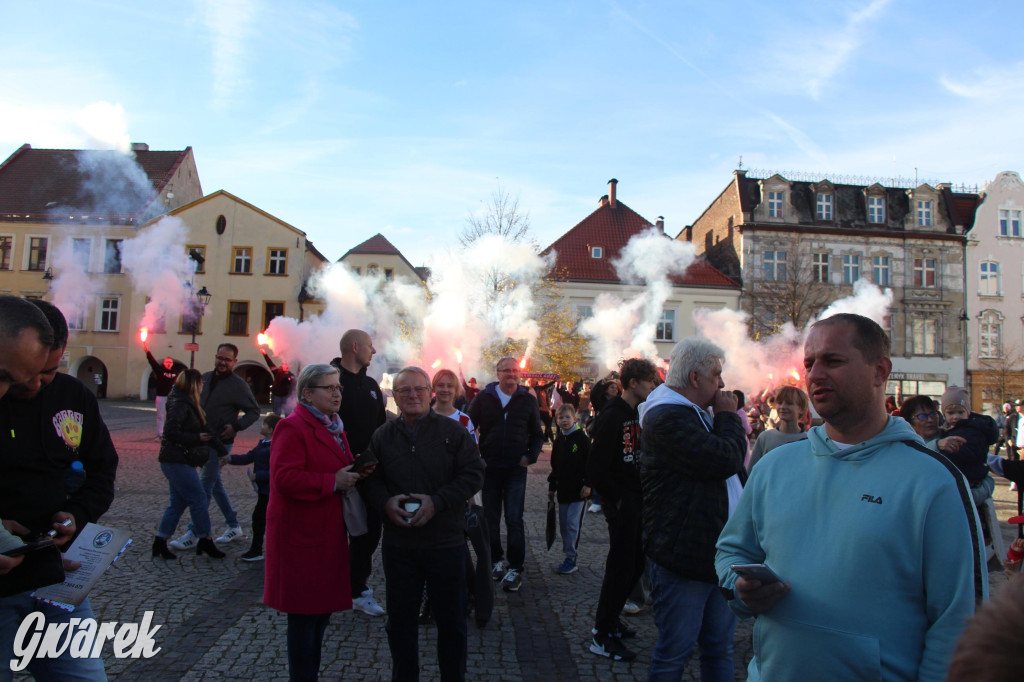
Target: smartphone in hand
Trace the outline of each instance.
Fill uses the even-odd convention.
[[[766,565],[762,563],[760,564],[737,564],[730,567],[733,572],[742,577],[749,580],[759,580],[764,585],[776,582],[781,582],[781,578],[770,568]]]
[[[362,474],[369,473],[378,463],[374,456],[366,451],[357,456],[352,466],[352,471]]]
[[[21,556],[34,550],[54,545],[52,537],[44,537],[44,538],[26,543],[17,547],[15,547],[7,551],[3,552],[3,556],[14,557]]]

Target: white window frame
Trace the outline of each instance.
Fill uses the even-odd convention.
[[[890,257],[886,255],[877,255],[872,258],[872,268],[873,282],[879,286],[889,286],[891,279]]]
[[[932,214],[932,201],[928,200],[917,200],[917,225],[923,227],[931,227],[933,223]]]
[[[911,336],[914,355],[938,355],[940,351],[938,321],[935,317],[916,316],[911,319],[912,332]]]
[[[784,199],[784,192],[780,191],[768,191],[768,218],[781,219],[784,217],[783,207]]]
[[[233,247],[233,257],[231,274],[252,274],[252,259],[253,251],[252,247]]]
[[[998,358],[1001,354],[1001,343],[1002,321],[994,311],[985,311],[979,320],[979,357],[984,358]]]
[[[661,341],[671,342],[676,340],[677,319],[676,308],[667,308],[662,310],[662,314],[659,318],[656,326],[655,341]]]
[[[276,276],[287,275],[287,266],[288,248],[269,247],[268,252],[268,265],[267,274]]]
[[[912,278],[913,286],[917,288],[935,288],[937,285],[937,259],[925,257],[913,258]],[[928,282],[930,274],[931,283]],[[917,282],[920,278],[920,283]]]
[[[1018,238],[1022,237],[1022,217],[1024,217],[1024,212],[1020,209],[999,209],[999,236]]]
[[[828,283],[830,275],[830,253],[812,253],[812,280],[816,282]]]
[[[86,309],[76,309],[65,316],[69,330],[74,331],[85,331],[86,321]]]
[[[574,315],[577,322],[593,317],[593,303],[578,303],[573,305]]]
[[[833,211],[834,195],[830,193],[817,193],[816,198],[816,213],[818,220],[825,221],[832,221],[834,213]]]
[[[1001,274],[998,262],[987,260],[979,263],[979,287],[978,292],[980,296],[1001,296]]]
[[[885,198],[878,196],[868,196],[868,222],[874,224],[883,224],[886,222],[885,213]]]
[[[860,279],[861,262],[859,254],[847,254],[842,256],[843,278],[843,283],[851,285]]]
[[[592,246],[590,249],[591,257],[595,259],[599,259],[603,258],[603,247],[599,246]]]
[[[787,251],[765,251],[763,258],[763,278],[767,281],[785,281],[787,277]]]
[[[118,333],[121,319],[121,299],[120,295],[111,295],[109,296],[100,296],[96,311],[95,322],[95,328],[97,332]],[[114,328],[110,328],[109,321],[103,318],[108,314],[112,314],[114,319]],[[114,305],[107,305],[111,303]]]

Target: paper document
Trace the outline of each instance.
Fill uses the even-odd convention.
[[[38,589],[33,593],[33,597],[52,604],[69,611],[80,605],[108,567],[120,556],[132,541],[127,531],[110,528],[91,523],[87,523],[71,546],[64,554],[65,559],[82,563],[78,570],[66,573],[65,582]]]

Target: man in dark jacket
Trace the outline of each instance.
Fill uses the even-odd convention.
[[[151,353],[147,342],[143,342],[143,347],[155,381],[155,404],[157,415],[157,438],[162,436],[166,415],[166,402],[179,372],[174,367],[174,360],[169,356],[164,358],[163,362],[159,363]]]
[[[259,406],[247,382],[233,371],[237,361],[238,347],[229,343],[218,345],[215,357],[215,371],[203,373],[203,388],[200,400],[205,413],[209,430],[218,436],[230,452],[236,434],[252,425],[259,418]],[[218,453],[211,448],[209,458],[201,473],[201,481],[208,498],[215,499],[225,519],[227,530],[215,540],[219,544],[228,543],[245,536],[221,478]],[[189,529],[182,537],[167,544],[180,551],[194,548],[199,541],[191,523]]]
[[[525,387],[519,386],[519,365],[513,357],[504,357],[495,365],[499,381],[490,383],[479,393],[470,406],[469,415],[479,432],[479,448],[487,467],[483,490],[485,517],[489,528],[493,566],[492,579],[501,580],[504,591],[518,591],[522,583],[521,574],[525,557],[525,529],[523,521],[526,487],[527,466],[536,462],[544,442],[537,401]],[[505,570],[505,552],[501,545],[500,526],[503,503],[508,545],[508,571]]]
[[[43,312],[53,329],[52,344],[46,364],[36,380],[21,386],[12,386],[10,393],[0,400],[0,504],[0,517],[13,524],[12,531],[27,538],[56,529],[55,545],[64,546],[89,522],[98,522],[113,500],[118,456],[101,416],[95,395],[78,380],[57,371],[67,342],[68,330],[63,315],[51,303],[33,301]],[[37,611],[43,614],[48,625],[66,625],[73,615],[76,620],[94,617],[88,598],[71,613],[36,600],[26,592],[0,599],[0,654],[11,653],[18,624],[30,613]],[[39,679],[106,679],[102,660],[98,658],[73,658],[66,649],[57,659],[37,658],[30,664],[29,671]],[[85,477],[70,487],[67,474],[75,462],[81,465]],[[69,519],[72,525],[65,527],[59,524]]]
[[[593,653],[616,660],[631,661],[637,655],[622,644],[621,639],[635,635],[619,621],[619,616],[633,588],[643,573],[644,561],[641,543],[642,500],[640,474],[641,430],[637,407],[654,390],[658,377],[656,369],[651,361],[644,359],[630,359],[620,362],[621,394],[607,400],[594,422],[593,439],[587,466],[587,480],[599,492],[609,531],[609,547],[590,649]]]
[[[376,429],[386,422],[385,398],[377,382],[366,373],[376,351],[369,333],[358,329],[349,329],[339,341],[341,356],[330,363],[339,369],[339,380],[344,394],[339,412],[352,451],[357,455],[366,450]],[[381,518],[373,508],[367,508],[367,533],[350,537],[349,552],[351,593],[353,597],[353,609],[372,616],[383,616],[385,611],[376,601],[368,584],[372,566],[372,559],[380,541],[382,529]]]
[[[646,554],[651,561],[652,594],[658,635],[648,679],[680,679],[696,642],[700,643],[702,680],[733,679],[733,637],[736,619],[719,589],[715,563],[717,539],[742,492],[747,439],[737,411],[738,400],[733,392],[723,390],[722,371],[724,351],[705,339],[687,338],[673,349],[666,383],[651,393],[640,411],[644,438],[642,469],[643,499],[643,539]],[[714,417],[707,411],[714,407]]]
[[[456,421],[430,411],[431,381],[426,372],[418,367],[405,367],[395,376],[393,393],[402,416],[378,429],[373,435],[368,450],[378,462],[375,471],[359,485],[369,507],[385,518],[382,553],[386,584],[388,621],[387,632],[395,680],[418,680],[418,615],[425,582],[437,628],[437,653],[441,681],[464,681],[467,651],[467,589],[465,568],[466,552],[464,521],[467,500],[480,490],[484,477],[484,466],[471,434]]]

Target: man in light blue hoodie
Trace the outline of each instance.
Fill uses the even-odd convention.
[[[734,591],[733,610],[742,617],[758,616],[754,629],[754,658],[748,667],[749,680],[943,680],[958,637],[978,601],[987,597],[987,579],[978,521],[965,479],[945,457],[922,447],[922,441],[903,419],[889,417],[884,410],[884,390],[891,368],[889,339],[875,322],[855,314],[839,314],[813,324],[805,344],[806,386],[811,402],[826,424],[811,429],[807,440],[784,445],[768,453],[751,473],[734,516],[729,519],[717,544],[716,568],[722,587]],[[732,564],[766,563],[783,581],[768,583],[736,576]]]

